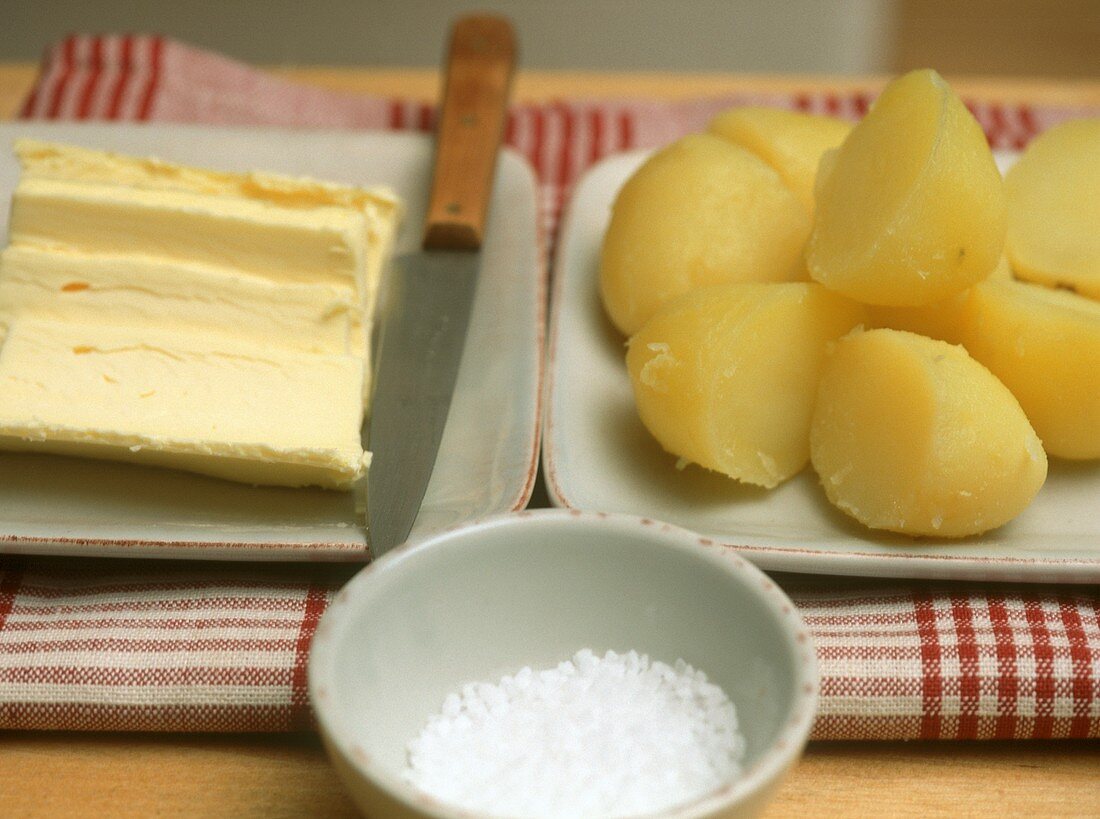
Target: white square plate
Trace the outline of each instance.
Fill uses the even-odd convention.
[[[674,523],[735,547],[747,558],[766,570],[831,574],[927,578],[987,579],[1077,583],[1100,583],[1100,464],[1052,460],[1047,483],[1031,506],[1013,522],[983,536],[959,540],[914,539],[867,530],[833,508],[823,496],[811,467],[771,492],[743,485],[693,466],[678,472],[671,457],[650,437],[638,420],[624,363],[623,339],[604,317],[597,286],[598,256],[611,205],[620,187],[647,155],[638,152],[610,158],[590,171],[576,189],[566,215],[555,262],[548,391],[543,448],[543,466],[550,498],[557,505],[576,509],[631,513]],[[1003,168],[1012,157],[999,157]]]
[[[0,452],[0,552],[12,553],[106,555],[273,560],[357,560],[366,557],[363,491],[344,492],[253,487],[181,472],[74,458]],[[546,284],[537,218],[536,183],[529,166],[516,154],[505,151],[499,163],[483,256],[484,266],[470,324],[467,347],[437,462],[414,532],[429,531],[496,512],[522,508],[530,496],[536,470]],[[359,185],[389,184],[402,197],[408,209],[396,252],[414,249],[422,228],[431,168],[431,141],[427,136],[373,132],[228,129],[174,125],[4,123],[0,125],[0,224],[7,225],[11,192],[18,178],[18,166],[9,148],[14,138],[26,136],[228,170],[262,169]]]

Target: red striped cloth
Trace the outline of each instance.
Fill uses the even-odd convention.
[[[347,566],[167,562],[0,557],[0,727],[112,730],[283,731],[311,725],[305,689],[305,661],[318,617],[351,570]],[[964,739],[1100,737],[1100,593],[1095,589],[886,582],[787,577],[781,579],[815,636],[822,676],[822,698],[813,736],[819,739]],[[230,60],[155,36],[79,36],[51,47],[21,115],[29,119],[151,120],[243,125],[411,129],[430,129],[435,111],[421,103],[359,97],[296,86]],[[623,149],[661,144],[701,126],[716,112],[736,104],[767,104],[858,118],[871,102],[865,94],[745,95],[674,103],[577,101],[515,107],[507,124],[507,141],[529,158],[538,172],[550,231],[575,180],[596,160]],[[995,147],[1019,147],[1054,122],[1099,111],[1013,106],[972,99],[969,104]]]

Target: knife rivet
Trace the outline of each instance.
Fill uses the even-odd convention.
[[[460,204],[456,202],[451,202],[446,205],[445,209],[447,213],[454,215],[461,213],[462,208]]]
[[[474,127],[477,123],[477,114],[466,114],[461,116],[460,120],[460,124],[466,127]]]

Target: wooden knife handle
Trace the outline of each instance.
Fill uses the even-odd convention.
[[[444,97],[437,131],[433,183],[428,209],[423,247],[430,249],[476,250],[481,247],[498,151],[506,121],[508,100],[516,56],[515,38],[511,24],[502,17],[479,15],[460,18],[453,27],[447,61]]]

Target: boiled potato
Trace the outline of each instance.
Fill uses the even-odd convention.
[[[1049,454],[1072,459],[1100,458],[1100,303],[1075,294],[1017,282],[988,281],[977,286],[970,292],[962,322],[962,340],[973,357],[990,369],[1014,393]]]
[[[747,483],[771,488],[801,470],[808,460],[810,416],[826,342],[840,336],[862,320],[862,307],[813,283],[715,285],[689,293],[663,305],[628,344],[626,361],[641,421],[669,453]]]
[[[615,202],[602,250],[600,266],[600,291],[609,318],[625,335],[635,334],[661,304],[676,295],[710,284],[733,281],[787,281],[797,279],[803,271],[801,253],[809,232],[809,216],[775,171],[750,152],[714,135],[690,135],[657,152],[625,183]]]
[[[1100,299],[1100,118],[1067,122],[1052,128],[1034,140],[1020,159],[1007,173],[1005,184],[1008,212],[1006,250],[1018,278],[1050,286],[1064,287],[1094,299]]]
[[[813,192],[815,203],[815,212],[816,210],[816,202],[822,198],[826,185],[828,179],[836,165],[839,152],[839,147],[824,152],[819,161],[817,173],[814,182]]]
[[[1015,280],[1015,274],[1007,256],[1003,254],[996,266],[986,279],[988,280]]]
[[[962,342],[960,326],[969,291],[965,291],[938,302],[928,305],[913,307],[900,307],[868,306],[868,326],[875,328],[886,328],[906,331],[955,344]]]
[[[831,503],[869,527],[914,535],[957,537],[977,534],[1002,525],[1024,510],[1042,486],[1047,472],[1046,455],[1018,402],[1000,381],[960,347],[904,331],[877,329],[852,332],[832,345],[823,369],[811,430],[811,459]]]
[[[923,306],[907,307],[868,306],[868,322],[870,327],[903,330],[956,344],[962,341],[962,322],[970,291],[967,290],[942,301]],[[1004,256],[988,278],[1002,280],[1012,280],[1012,272]]]
[[[784,182],[796,195],[812,217],[814,210],[814,182],[820,160],[824,153],[840,145],[852,128],[851,124],[837,118],[778,109],[746,106],[721,113],[710,122],[708,131],[740,145],[758,156],[778,172]]]
[[[810,276],[830,288],[868,304],[895,306],[921,306],[949,298],[989,275],[1001,257],[1005,228],[1005,210],[1002,180],[980,126],[938,74],[923,69],[891,81],[865,118],[855,127],[835,154],[824,158],[813,229],[806,252]]]

